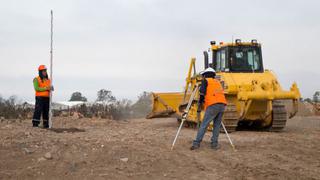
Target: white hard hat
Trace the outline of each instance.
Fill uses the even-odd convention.
[[[202,75],[205,73],[207,73],[212,72],[210,73],[215,73],[215,70],[213,68],[209,67],[203,71],[200,72],[201,76]]]

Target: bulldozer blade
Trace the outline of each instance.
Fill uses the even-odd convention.
[[[150,113],[148,114],[146,118],[151,119],[151,118],[170,117],[179,117],[181,114],[179,110],[179,107],[181,103],[183,103],[184,95],[185,94],[180,92],[174,93],[176,92],[172,93],[152,93],[152,109]],[[187,94],[187,99],[191,96]]]

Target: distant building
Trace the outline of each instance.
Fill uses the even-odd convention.
[[[86,102],[80,101],[61,101],[59,102],[53,102],[52,105],[52,109],[57,110],[66,110],[72,108],[82,106],[80,105],[85,104],[89,106],[92,104]],[[35,104],[35,102],[23,102],[25,103],[18,105],[24,108],[34,108]]]

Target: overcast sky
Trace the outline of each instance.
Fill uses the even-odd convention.
[[[20,1],[14,0],[0,0],[0,94],[5,97],[15,94],[24,100],[34,101],[34,91],[32,85],[32,80],[37,74],[37,68],[39,64],[49,65],[50,25],[50,9],[54,10],[54,82],[55,88],[54,101],[68,100],[72,92],[80,91],[91,101],[95,100],[96,92],[102,88],[110,90],[119,98],[128,98],[134,100],[138,94],[144,91],[182,91],[189,63],[189,58],[193,56],[197,58],[197,68],[202,71],[203,65],[202,51],[208,49],[210,40],[223,41],[231,41],[232,37],[247,40],[256,39],[262,43],[264,64],[266,69],[271,69],[277,74],[284,89],[288,89],[293,81],[297,81],[299,87],[304,97],[311,97],[315,90],[320,90],[320,60],[319,56],[320,26],[320,1],[314,0],[305,0],[301,1],[287,0],[280,1],[276,0],[261,1],[251,0],[234,1],[192,0],[109,0],[102,1],[84,0],[57,0],[53,1],[37,0]]]

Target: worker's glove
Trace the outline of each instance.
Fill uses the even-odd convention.
[[[182,114],[182,118],[185,119],[187,116],[187,112],[183,112]]]
[[[200,95],[199,99],[199,103],[202,104],[203,104],[205,98],[204,95]]]
[[[201,112],[202,108],[202,105],[204,102],[205,97],[202,95],[200,95],[198,103],[197,111],[198,113]]]
[[[54,87],[53,86],[49,86],[45,88],[47,89],[45,90],[50,91],[54,91]]]

